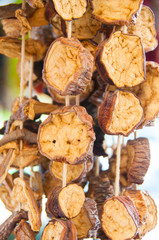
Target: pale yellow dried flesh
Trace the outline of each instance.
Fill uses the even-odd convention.
[[[93,0],[93,13],[94,15],[102,20],[102,19],[107,22],[120,21],[128,21],[131,19],[131,15],[139,9],[140,3],[142,1],[138,0],[104,0],[106,1],[100,0]]]
[[[132,25],[128,26],[128,30],[127,28],[128,33],[136,35],[140,37],[144,47],[145,51],[149,51],[155,49],[153,48],[157,47],[158,42],[157,41],[156,36],[155,21],[153,13],[149,7],[145,6],[143,6],[135,24],[136,25]]]
[[[88,233],[88,232],[91,228],[92,226],[90,222],[89,218],[85,209],[84,208],[83,206],[80,212],[77,217],[76,217],[70,220],[74,223],[74,224],[77,230],[77,237],[79,238],[86,237]]]
[[[64,229],[64,227],[57,221],[54,223],[52,223],[52,222],[48,224],[45,228],[42,236],[42,240],[61,240],[61,236],[62,232]]]
[[[61,44],[59,40],[53,44],[53,45],[49,52],[47,57],[46,72],[46,78],[50,85],[60,90],[64,91],[66,85],[74,79],[74,75],[76,72],[81,66],[79,55],[79,48],[77,47]]]
[[[62,190],[59,195],[58,200],[59,198],[59,204],[62,210],[66,217],[71,218],[72,218],[78,215],[79,213],[80,212],[85,200],[85,194],[82,188],[79,186],[75,184],[71,184],[63,189]]]
[[[69,113],[53,115],[52,120],[52,121],[48,123],[41,128],[40,137],[40,139],[41,151],[53,158],[57,156],[63,156],[68,158],[69,162],[73,163],[75,158],[79,157],[86,152],[86,150],[90,142],[90,137],[87,132],[87,127],[78,117],[75,112],[69,112]]]
[[[144,109],[144,123],[147,123],[148,121],[152,121],[157,115],[159,112],[159,65],[153,66],[153,64],[147,64],[146,78],[146,82],[142,83],[137,91],[135,90],[136,93],[139,98]]]
[[[75,165],[73,165],[67,164],[67,183],[69,183],[74,180],[78,178],[81,174],[85,168],[85,164]],[[52,165],[51,166],[51,170],[54,176],[59,179],[62,180],[63,178],[63,163],[53,161]]]
[[[133,36],[122,34],[119,30],[112,35],[112,36],[107,42],[104,47],[102,54],[102,58],[101,60],[102,62],[105,66],[107,70],[109,76],[114,83],[117,87],[122,87],[126,86],[130,87],[135,86],[144,81],[144,66],[143,49],[140,40],[141,39],[137,36]]]
[[[112,240],[122,240],[131,238],[135,235],[136,231],[136,226],[132,218],[122,203],[121,204],[118,200],[114,199],[107,202],[104,206],[102,217],[101,222],[102,220],[102,225],[103,229],[107,232],[108,236],[110,236]]]
[[[55,9],[60,16],[65,20],[72,20],[74,18],[80,18],[85,13],[87,5],[87,1],[85,0],[53,0],[55,7]]]
[[[120,132],[124,134],[126,134],[138,124],[141,120],[143,114],[143,110],[141,106],[140,105],[139,100],[131,93],[127,92],[123,92],[119,91],[117,95],[115,106],[112,116],[112,120],[109,127],[109,131],[112,133],[116,133]]]

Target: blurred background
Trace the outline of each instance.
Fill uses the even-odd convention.
[[[13,100],[16,96],[19,96],[20,88],[19,78],[16,72],[16,68],[17,60],[15,59],[10,59],[0,54],[0,129],[3,125],[3,122],[9,118],[10,114],[11,104]],[[159,149],[159,120],[156,120],[153,127],[146,127],[143,129],[138,131],[137,136],[145,137],[149,138],[151,149],[151,163],[143,185],[137,187],[140,189],[147,190],[155,201],[159,210],[159,189],[158,185],[159,181]],[[145,0],[144,4],[149,6],[153,11],[155,15],[156,21],[157,37],[159,42],[159,0]],[[154,50],[156,51],[149,52],[146,56],[147,61],[154,61],[159,63],[159,46]],[[151,240],[149,239],[158,240],[159,238],[159,223],[158,226],[143,238],[145,240]],[[0,224],[4,222],[4,221],[11,213],[6,210],[2,202],[0,200]],[[42,94],[42,90],[41,86],[37,86],[36,90],[42,100],[47,102],[51,102],[51,99],[47,98]],[[21,1],[5,0],[0,0],[0,5],[6,5],[10,3],[21,3]],[[107,163],[106,159],[102,159],[103,169],[107,169]],[[44,218],[43,227],[47,223],[47,219],[43,211],[43,220]],[[5,35],[0,24],[0,26],[0,36]],[[107,136],[106,141],[111,144],[111,137]],[[133,139],[133,135],[129,135],[129,139]],[[11,236],[10,239],[14,239]]]

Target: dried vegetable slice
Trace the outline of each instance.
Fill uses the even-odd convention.
[[[45,80],[46,84],[54,90],[61,95],[76,95],[80,93],[84,90],[91,80],[93,69],[93,57],[89,51],[85,48],[82,45],[77,39],[73,38],[65,38],[61,37],[54,41],[51,45],[47,52],[44,63],[43,76],[44,81]]]
[[[43,8],[45,4],[43,3],[46,1],[42,0],[26,0],[31,7],[34,8]]]
[[[80,182],[82,179],[86,174],[87,170],[85,164],[86,163],[84,163],[77,165],[73,165],[67,164],[67,178],[66,182],[68,183],[73,182]],[[63,177],[63,163],[52,161],[50,165],[50,170],[51,172],[54,176],[62,181]]]
[[[102,22],[106,24],[118,25],[122,25],[127,24],[131,21],[132,21],[134,14],[135,14],[140,10],[143,0],[129,0],[125,1],[119,0],[114,1],[110,0],[103,1],[101,0],[91,0],[93,7],[93,14],[95,17],[97,19]]]
[[[97,69],[100,75],[104,82],[107,82],[116,86],[120,88],[125,86],[130,87],[135,86],[141,83],[145,80],[145,56],[142,44],[140,39],[138,36],[125,34],[119,31],[114,32],[107,41],[107,39],[99,44],[96,50],[96,58],[95,60]]]
[[[18,38],[20,37],[21,27],[21,26],[18,20],[14,18],[8,18],[10,19],[5,19],[1,20],[1,23],[3,27],[4,33],[5,31],[6,36],[14,38]]]
[[[146,52],[152,51],[153,50],[157,47],[158,43],[156,37],[155,21],[153,11],[147,6],[142,5],[141,11],[138,17],[137,18],[136,22],[134,25],[133,23],[128,26],[127,31],[130,34],[136,35],[140,37],[144,48]]]
[[[77,235],[75,226],[74,225],[70,220],[58,219],[53,218],[46,226],[44,229],[41,240],[50,240],[54,239],[61,240],[75,240],[77,239]]]
[[[46,196],[47,198],[50,192],[51,192],[53,188],[57,187],[61,187],[62,185],[62,181],[58,179],[51,175],[50,171],[46,171],[44,175],[44,180],[43,187],[44,193]]]
[[[158,64],[154,62],[147,62],[146,69],[146,81],[140,85],[132,89],[139,98],[141,102],[141,104],[144,110],[144,114],[143,119],[139,127],[140,128],[141,128],[147,124],[152,121],[158,116],[159,110],[159,83],[158,85],[159,79],[159,64]]]
[[[101,221],[102,227],[106,235],[111,239],[116,240],[131,239],[135,237],[137,233],[139,225],[139,216],[136,208],[133,202],[129,197],[125,196],[119,196],[117,197],[113,197],[107,200],[106,201],[103,206],[103,210],[102,217]]]
[[[145,175],[148,170],[150,163],[150,149],[149,142],[147,138],[139,138],[132,140],[128,140],[127,144],[128,162],[128,167],[127,165],[128,173],[127,171],[128,181],[131,183],[142,184],[144,180]]]
[[[82,188],[76,184],[69,184],[69,185],[63,188],[59,187],[54,188],[50,193],[48,197],[47,204],[47,210],[55,217],[59,217],[72,218],[78,215],[85,201],[85,196],[84,192]]]
[[[16,238],[16,240],[36,240],[35,235],[36,235],[35,232],[33,232],[29,224],[30,223],[27,223],[23,218],[19,223],[14,230],[14,234]]]
[[[93,130],[92,121],[92,116],[88,115],[84,107],[78,106],[66,107],[60,108],[56,111],[52,112],[49,116],[40,126],[38,136],[38,143],[41,154],[45,156],[51,160],[69,163],[70,164],[79,164],[85,161],[89,161],[92,156],[93,147],[93,143],[95,139],[95,135]]]
[[[99,113],[99,124],[104,133],[111,134],[117,134],[115,135],[121,134],[125,136],[127,136],[140,124],[143,114],[143,107],[142,109],[139,99],[132,93],[127,91],[123,91],[117,90],[114,92],[106,92],[103,104],[101,105]]]
[[[27,211],[28,211],[28,217],[33,231],[39,231],[41,226],[41,221],[40,212],[38,208],[37,203],[34,196],[32,189],[26,184],[24,180],[20,178],[16,178],[14,181],[14,186],[12,192],[12,198],[18,202],[22,203],[23,205],[23,209]]]
[[[89,236],[90,231],[97,231],[100,225],[100,222],[98,216],[98,212],[97,208],[96,203],[93,199],[87,198],[86,198],[85,202],[80,212],[76,217],[71,219],[71,220],[74,224],[77,230],[77,235],[78,239],[83,239],[83,237],[85,237]]]
[[[74,1],[70,0],[65,0],[67,1],[61,0],[52,0],[54,4],[55,9],[60,16],[65,20],[67,20],[69,21],[75,18],[80,18],[86,12],[87,2],[86,0],[76,0],[76,4]]]

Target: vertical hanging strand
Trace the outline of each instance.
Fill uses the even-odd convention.
[[[119,134],[118,136],[117,150],[116,165],[116,170],[115,185],[115,196],[118,196],[119,195],[120,187],[119,188],[120,184],[120,161],[121,147],[120,140],[121,136]]]
[[[137,137],[137,130],[135,130],[134,133],[134,139],[138,138]],[[135,188],[136,191],[137,189],[137,184],[134,184]]]
[[[63,176],[62,187],[65,187],[67,183],[67,164],[65,163],[63,163]],[[68,24],[68,30],[67,37],[70,38],[71,38],[72,28],[72,21],[69,21]],[[69,106],[70,104],[70,98],[68,94],[66,97],[65,95],[65,106]]]
[[[80,104],[80,94],[76,95],[76,105],[79,106]]]
[[[23,100],[24,94],[24,68],[25,52],[25,33],[23,33],[22,36],[21,51],[21,67],[20,82],[20,105],[21,105]],[[23,146],[23,140],[20,140],[20,151],[22,150]],[[20,177],[23,178],[23,168],[20,168]],[[23,0],[22,5],[22,9],[25,10],[25,0]],[[23,122],[21,122],[20,125],[20,129],[24,128],[23,127]]]

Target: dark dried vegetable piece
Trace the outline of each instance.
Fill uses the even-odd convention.
[[[93,8],[93,12],[92,12],[96,19],[106,24],[119,25],[129,24],[130,21],[132,21],[133,17],[140,9],[143,2],[143,0],[128,0],[124,1],[120,0],[115,1],[109,0],[105,1],[101,0],[91,0]]]
[[[18,225],[14,230],[14,234],[16,238],[16,240],[33,240],[37,239],[35,237],[35,232],[32,231],[30,226],[29,223],[27,223],[23,218]]]
[[[63,188],[59,187],[54,188],[50,193],[48,197],[47,206],[47,210],[55,217],[59,217],[72,218],[78,215],[83,205],[85,200],[85,196],[84,192],[82,188],[76,184],[71,184]]]
[[[55,219],[53,218],[46,226],[44,229],[41,240],[50,240],[54,239],[63,240],[77,240],[77,236],[76,229],[73,223],[69,220],[59,219]]]
[[[16,225],[16,223],[17,223],[22,219],[26,219],[27,221],[28,217],[27,212],[23,211],[25,210],[19,210],[21,211],[17,211],[12,214],[1,226],[0,224],[0,239],[3,240],[9,239],[8,238],[10,234],[11,234]]]
[[[43,8],[45,5],[44,1],[45,2],[44,0],[26,0],[31,7],[34,8]]]
[[[132,140],[128,140],[127,144],[128,160],[128,167],[127,165],[128,171],[127,170],[128,181],[131,183],[142,184],[144,180],[144,178],[148,170],[150,163],[150,149],[149,142],[147,138],[139,138]]]
[[[1,23],[3,27],[4,33],[5,31],[6,36],[14,38],[18,38],[20,37],[21,27],[20,23],[17,19],[13,18],[8,18],[10,19],[3,19],[2,18]]]
[[[101,221],[102,227],[106,235],[111,239],[131,239],[135,237],[137,233],[139,225],[139,216],[136,208],[133,202],[129,197],[125,196],[119,196],[117,197],[113,197],[105,201],[104,205],[103,206],[103,211]]]
[[[13,162],[15,158],[15,151],[14,149],[10,149],[4,158],[0,159],[0,184],[4,181],[7,175],[9,169]]]
[[[54,41],[51,45],[47,52],[44,63],[43,78],[47,85],[61,95],[76,95],[84,91],[91,80],[93,69],[93,57],[89,51],[85,48],[82,45],[77,39],[73,38],[65,38],[61,37]]]
[[[134,35],[124,34],[118,30],[112,34],[108,40],[107,39],[99,44],[96,50],[96,61],[95,59],[97,69],[101,77],[105,83],[115,84],[114,85],[119,88],[127,86],[128,87],[136,86],[141,83],[145,80],[145,56],[143,48],[141,41],[139,37]]]
[[[61,187],[62,185],[62,181],[58,179],[51,175],[50,171],[46,171],[44,175],[44,181],[43,186],[44,194],[46,195],[47,199],[50,192],[51,192],[53,188],[57,187]]]
[[[127,91],[123,91],[117,90],[114,92],[106,92],[103,104],[101,105],[99,113],[99,124],[104,133],[115,135],[120,134],[127,136],[139,125],[143,115],[143,107],[142,109],[139,99],[132,93]]]
[[[25,10],[19,9],[17,11],[16,9],[15,16],[19,21],[21,26],[21,34],[25,33],[25,34],[29,32],[31,29],[31,27],[29,23],[27,17],[26,19],[26,15],[24,11]]]
[[[38,134],[38,143],[41,154],[45,156],[51,160],[69,163],[70,164],[79,164],[86,161],[90,160],[92,156],[93,147],[93,143],[95,139],[92,123],[92,116],[88,115],[84,107],[78,106],[66,107],[60,108],[54,112],[50,113],[50,115],[40,126]]]
[[[100,222],[98,216],[98,212],[97,208],[96,203],[93,199],[87,198],[86,198],[85,202],[79,214],[74,218],[72,218],[72,222],[73,222],[77,230],[77,237],[81,239],[81,238],[89,236],[89,233],[92,231],[97,231],[100,225]]]

